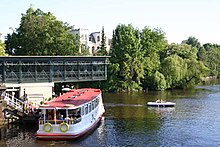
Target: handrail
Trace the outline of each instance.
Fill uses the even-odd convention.
[[[13,106],[11,107],[15,107],[13,108],[20,110],[18,109],[23,110],[22,104],[24,103],[20,100],[14,97],[7,93],[5,93],[4,98],[4,100],[6,100],[8,105]]]
[[[11,106],[17,110],[21,111],[19,112],[24,112],[26,114],[28,114],[27,110],[30,109],[32,109],[32,105],[28,105],[28,103],[18,99],[18,98],[15,97],[7,93],[4,93],[3,96],[5,101],[7,101],[7,104]],[[24,108],[26,108],[25,112],[24,110]]]

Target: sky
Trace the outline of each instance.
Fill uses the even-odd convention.
[[[180,43],[184,40],[188,39],[188,37],[192,36],[198,39],[200,43],[204,44],[207,43],[213,43],[220,44],[220,0],[0,0],[0,26],[1,40],[3,40],[7,33],[12,33],[12,30],[19,27],[22,15],[26,13],[27,9],[31,6],[35,9],[40,9],[44,12],[51,12],[59,20],[75,26],[75,28],[84,28],[89,29],[90,32],[94,32],[101,31],[103,25],[104,27],[106,35],[111,38],[113,30],[120,24],[126,24],[124,25],[132,24],[133,27],[141,30],[145,27],[148,27],[152,29],[159,28],[164,32],[169,43]]]

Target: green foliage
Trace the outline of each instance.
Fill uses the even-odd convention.
[[[192,37],[185,41],[181,44],[168,44],[165,38],[165,33],[158,29],[151,29],[146,27],[140,32],[136,29],[135,29],[130,25],[118,25],[114,31],[113,34],[112,44],[110,52],[111,59],[110,57],[111,66],[117,65],[117,71],[115,67],[116,72],[112,72],[108,77],[110,82],[106,85],[111,85],[111,89],[122,91],[124,90],[129,91],[139,90],[143,89],[164,90],[164,89],[183,88],[189,87],[197,84],[200,82],[202,77],[206,76],[209,70],[202,62],[197,60],[197,55],[201,55],[200,59],[204,58],[205,61],[209,55],[205,49],[203,54],[202,52],[202,48],[198,40]],[[216,52],[213,48],[212,50],[208,49],[213,54],[218,57]]]
[[[104,30],[104,27],[102,27],[102,31],[101,36],[102,34],[101,39],[101,44],[100,48],[97,52],[96,55],[103,56],[109,55],[108,54],[106,48],[106,38]]]
[[[209,44],[207,45],[208,44],[204,45],[205,50],[206,50],[203,56],[203,62],[206,66],[210,68],[210,72],[209,75],[212,76],[218,76],[220,72],[220,47],[216,45]]]
[[[166,87],[167,85],[166,84],[166,80],[163,74],[157,71],[156,72],[153,77],[154,77],[154,81],[153,79],[154,83],[153,86],[154,84],[153,88],[156,90],[164,90],[168,87]]]
[[[180,87],[180,82],[185,76],[187,71],[186,69],[187,67],[183,59],[177,55],[175,54],[170,56],[169,56],[163,60],[162,65],[162,72],[165,77],[167,85],[167,88],[171,88]]]
[[[81,50],[81,55],[88,56],[86,55],[90,55],[89,49],[88,46],[87,48],[85,44],[81,44],[80,48]]]
[[[204,76],[207,74],[208,68],[206,68],[202,62],[197,61],[196,50],[195,48],[191,47],[191,45],[183,44],[172,44],[168,46],[166,53],[167,57],[163,60],[162,65],[162,73],[164,74],[167,84],[167,88],[183,88],[192,86],[198,84],[201,80],[202,76]]]
[[[27,14],[22,14],[21,22],[19,28],[10,35],[10,34],[7,35],[6,46],[8,53],[18,55],[79,55],[79,41],[74,34],[70,34],[69,32],[71,28],[67,24],[57,20],[55,16],[53,16],[51,12],[45,13],[39,9],[35,10],[33,8],[29,8],[26,13]]]
[[[167,42],[165,38],[164,32],[163,32],[159,29],[153,29],[153,30],[147,27],[145,27],[140,34],[141,44],[142,46],[141,51],[144,57],[144,70],[145,70],[144,74],[144,78],[142,82],[143,88],[146,89],[154,89],[154,84],[158,82],[157,81],[153,81],[155,80],[154,76],[155,72],[159,70],[160,68],[160,53],[164,51],[167,45]]]
[[[186,87],[190,87],[195,85],[199,83],[200,81],[201,83],[201,78],[205,76],[209,70],[203,63],[194,59],[185,59],[185,62],[187,66],[187,71],[185,76],[184,79],[181,84],[182,84],[182,88]]]
[[[183,40],[182,43],[183,44],[187,44],[192,46],[193,47],[194,47],[198,50],[201,46],[200,41],[199,43],[198,39],[194,38],[196,37],[190,36],[187,40]]]
[[[118,74],[120,87],[124,90],[128,91],[141,90],[140,81],[142,77],[143,79],[144,73],[143,55],[141,52],[141,46],[140,42],[139,31],[133,28],[132,25],[127,25],[129,26],[123,25],[118,25],[114,31],[110,56],[111,56],[110,60],[113,64],[117,63],[119,64],[119,68],[120,70]]]
[[[121,91],[119,82],[120,80],[120,78],[118,76],[120,71],[119,64],[117,63],[112,63],[108,64],[108,77],[107,84],[105,84],[106,87],[107,85],[106,90],[111,91]]]
[[[4,45],[0,39],[0,56],[7,56],[7,54],[5,52],[5,43]]]
[[[197,56],[198,56],[198,60],[203,62],[205,65],[206,60],[207,62],[207,57],[205,48],[204,47],[200,47],[202,48],[199,48]]]
[[[192,47],[191,45],[183,44],[177,44],[171,43],[173,44],[168,45],[166,52],[166,54],[167,56],[175,54],[184,59],[188,58],[195,59],[197,58],[197,52],[196,48]]]

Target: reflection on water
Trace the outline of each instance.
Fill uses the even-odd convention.
[[[0,146],[29,146],[33,147],[38,146],[57,146],[61,147],[76,146],[90,147],[97,146],[220,146],[220,137],[219,133],[220,127],[219,123],[220,121],[220,109],[218,108],[220,104],[220,85],[213,85],[211,86],[201,86],[196,89],[188,90],[178,90],[157,92],[139,93],[121,93],[117,94],[113,93],[104,93],[103,95],[106,112],[100,125],[93,133],[86,137],[75,141],[45,141],[35,140],[33,135],[37,128],[33,126],[12,126],[1,128],[0,142]],[[157,99],[163,99],[169,101],[175,102],[177,106],[170,108],[165,108],[149,107],[145,104],[149,101],[154,101]]]
[[[127,107],[125,106],[130,107],[142,107],[147,105],[137,104],[117,104],[113,103],[109,103],[104,105],[106,106],[104,107],[117,107],[121,106],[122,107]]]
[[[16,146],[24,146],[24,144],[28,146],[28,144],[32,144],[32,143],[35,139],[33,137],[33,133],[30,131],[35,131],[37,126],[32,126],[34,125],[28,126],[30,125],[21,126],[17,124],[8,124],[10,125],[2,126],[0,129],[1,130],[0,137],[0,146],[4,147],[7,146],[11,147]]]

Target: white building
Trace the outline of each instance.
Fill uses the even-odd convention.
[[[90,33],[88,29],[84,29],[81,28],[77,29],[73,29],[72,32],[80,37],[80,43],[85,45],[89,50],[90,54],[93,54],[99,50],[101,45],[101,40],[102,36],[101,32],[94,32]],[[107,36],[106,39],[106,49],[108,53],[110,48],[111,42],[111,38],[110,40]],[[81,53],[81,50],[80,51]]]

